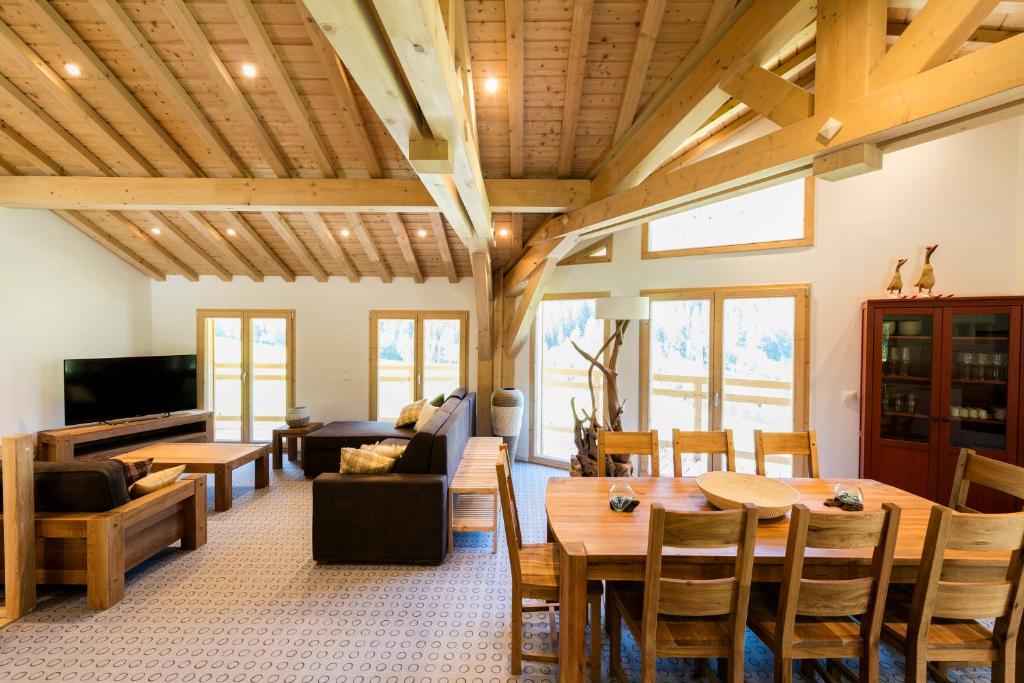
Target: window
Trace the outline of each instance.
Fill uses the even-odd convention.
[[[370,420],[392,420],[397,417],[402,407],[420,398],[431,398],[467,385],[468,347],[466,341],[469,314],[464,311],[372,311],[370,335],[371,357]]]
[[[806,430],[809,286],[803,285],[647,292],[652,299],[650,320],[641,325],[641,424],[658,430],[662,445],[662,463],[671,463],[671,433],[673,428],[690,431],[732,429],[740,470],[753,472],[753,430],[785,431]],[[769,458],[768,473],[774,476],[792,476],[788,457]],[[703,456],[690,456],[683,464],[686,477],[708,468]],[[660,468],[671,477],[672,466]]]
[[[284,425],[286,409],[294,404],[294,311],[266,310],[198,310],[197,326],[200,375],[199,392],[200,404],[214,413],[214,438],[218,441],[253,442],[270,442],[273,429]]]
[[[642,247],[642,258],[660,258],[813,245],[814,179],[808,178],[784,183],[699,207],[656,220],[644,225]]]
[[[537,460],[567,467],[571,457],[576,453],[573,431],[574,424],[572,408],[573,400],[578,412],[592,410],[588,379],[589,364],[573,347],[573,341],[590,354],[597,353],[610,331],[607,325],[595,317],[595,299],[609,294],[592,292],[580,294],[561,294],[545,295],[538,308],[532,349],[533,355],[532,367],[536,368],[534,387],[539,386],[539,391],[531,391],[534,401],[534,424],[540,427],[535,433]],[[600,372],[594,372],[598,413],[603,413],[602,377]]]

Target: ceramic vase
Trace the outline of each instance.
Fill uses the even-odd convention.
[[[491,411],[492,433],[497,436],[501,436],[506,444],[513,459],[516,453],[516,447],[522,425],[525,404],[523,392],[513,387],[504,387],[493,391],[491,398]]]
[[[309,423],[310,419],[310,415],[307,407],[303,406],[295,406],[287,410],[286,417],[286,422],[289,427],[294,428],[302,427]]]

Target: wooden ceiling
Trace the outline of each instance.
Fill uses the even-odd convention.
[[[5,0],[0,6],[0,175],[316,178],[417,178],[417,174],[300,0]],[[480,164],[485,178],[591,178],[608,152],[672,75],[717,37],[716,30],[736,10],[737,0],[465,0],[463,9],[470,57]],[[472,272],[469,250],[440,213],[265,211],[61,211],[60,215],[151,276],[281,276],[413,278],[444,277],[454,282]],[[666,166],[678,166],[757,118],[744,105],[731,101],[719,109]],[[800,86],[813,82],[815,25],[809,24],[765,65]],[[494,213],[493,259],[499,265],[515,257],[545,215]],[[966,52],[1024,31],[1024,3],[1002,2],[963,47]],[[889,35],[898,37],[924,3],[894,0],[889,3]]]

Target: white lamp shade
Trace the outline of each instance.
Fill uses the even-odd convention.
[[[649,320],[650,302],[649,297],[606,297],[595,300],[595,318],[603,320]]]

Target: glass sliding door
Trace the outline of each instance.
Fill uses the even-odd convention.
[[[431,399],[440,394],[448,394],[456,388],[466,386],[468,367],[468,347],[466,342],[468,323],[468,313],[464,311],[371,311],[371,379],[370,420],[393,420],[407,404],[421,398]]]
[[[753,434],[756,429],[767,431],[798,431],[806,428],[806,407],[807,311],[810,292],[806,286],[760,286],[709,290],[681,290],[652,292],[651,319],[642,326],[641,378],[641,425],[658,430],[662,445],[662,463],[670,462],[672,428],[688,431],[732,429],[740,471],[753,471]],[[683,476],[694,476],[718,464],[707,462],[706,456],[696,454],[683,457]],[[774,476],[792,476],[791,461],[787,456],[769,459],[768,472]],[[672,467],[662,467],[663,476],[672,476]]]
[[[199,402],[214,413],[214,431],[216,441],[266,442],[270,440],[272,430],[284,424],[286,410],[294,401],[294,311],[241,310],[207,311],[199,310],[197,314],[201,374]]]
[[[541,460],[568,466],[571,456],[576,453],[573,430],[574,423],[572,406],[574,402],[578,414],[590,413],[593,409],[588,377],[589,364],[573,346],[574,342],[590,354],[597,354],[610,331],[607,325],[595,317],[595,299],[607,295],[601,292],[575,295],[548,295],[540,302],[536,319],[535,355],[539,389],[536,393],[535,424],[540,426],[536,453]],[[598,414],[604,412],[603,379],[601,373],[596,371],[593,375]]]

